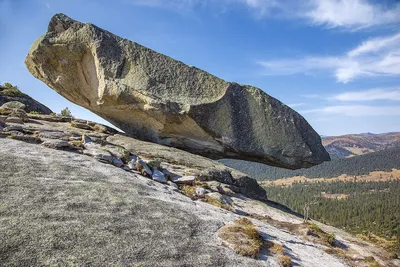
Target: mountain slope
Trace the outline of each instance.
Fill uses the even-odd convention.
[[[365,134],[351,134],[340,136],[322,137],[322,143],[333,159],[338,158],[345,158],[354,156],[367,154],[373,152],[379,151],[400,146],[400,133],[390,133],[374,134],[369,133]]]
[[[379,171],[391,172],[394,169],[400,169],[400,147],[399,147],[389,149],[355,157],[333,160],[329,162],[325,162],[320,165],[308,169],[292,170],[288,170],[269,166],[261,164],[242,161],[225,159],[220,161],[230,167],[238,170],[260,180],[274,180],[283,178],[287,178],[299,176],[303,176],[309,178],[333,178],[345,174],[353,176],[366,175],[372,172]]]

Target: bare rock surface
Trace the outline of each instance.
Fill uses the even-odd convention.
[[[269,266],[268,261],[256,260],[236,255],[233,251],[223,247],[215,234],[221,226],[234,220],[237,215],[212,207],[207,204],[194,202],[188,198],[148,179],[99,162],[87,156],[47,148],[7,139],[0,139],[1,189],[0,193],[1,205],[0,210],[2,225],[0,232],[2,239],[0,246],[0,264],[4,266],[12,263],[20,266],[84,264],[98,265],[177,266]],[[296,241],[298,261],[301,265],[302,249],[311,254],[320,255],[326,262],[324,266],[345,266],[340,261],[313,246],[298,244],[304,242],[272,226],[264,226],[270,235],[278,239],[282,235],[285,239]],[[304,266],[319,266],[314,263]],[[5,164],[11,160],[14,164]],[[271,257],[269,261],[277,263]]]
[[[260,190],[256,196],[248,195],[250,189],[243,190],[255,181],[208,159],[172,148],[148,143],[119,135],[106,134],[73,127],[69,122],[58,122],[43,120],[31,120],[23,125],[9,125],[0,132],[0,237],[0,266],[65,266],[69,265],[118,266],[279,266],[279,257],[263,249],[255,259],[240,256],[224,246],[218,236],[219,229],[244,215],[253,221],[265,241],[280,243],[295,266],[318,267],[365,266],[363,259],[372,256],[385,267],[392,264],[383,250],[335,228],[321,225],[323,229],[336,234],[336,238],[344,247],[334,254],[325,252],[333,249],[319,239],[305,235],[307,229],[301,218],[267,201],[258,201],[262,196]],[[132,170],[128,167],[132,161],[153,170],[158,177],[148,175],[144,169],[145,176],[141,175],[135,163]],[[27,143],[30,138],[46,144],[68,144],[72,147],[68,151],[58,150],[58,145],[43,145]],[[178,176],[191,182],[176,185],[172,180]],[[40,133],[62,133],[63,141],[48,137],[58,137]],[[97,149],[105,158],[99,158],[89,152]],[[178,175],[183,173],[193,173],[192,177]],[[176,161],[179,155],[186,160]],[[173,158],[169,161],[164,158],[160,155]],[[146,155],[144,148],[150,149]],[[113,163],[117,159],[120,164]]]
[[[301,115],[259,89],[251,86],[227,82],[197,68],[186,65],[178,61],[101,29],[92,24],[85,24],[74,20],[62,14],[57,14],[51,20],[46,34],[41,37],[33,44],[25,62],[30,72],[67,99],[99,115],[124,131],[132,137],[178,148],[215,159],[222,158],[235,158],[249,160],[292,169],[311,166],[329,160],[329,156],[323,147],[319,136]]]

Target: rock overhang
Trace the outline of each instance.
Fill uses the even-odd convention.
[[[313,166],[329,159],[329,155],[322,145],[320,137],[302,116],[276,99],[256,87],[227,82],[197,68],[190,66],[135,43],[114,35],[91,24],[85,24],[76,21],[62,14],[56,14],[51,20],[46,34],[38,39],[31,48],[26,60],[26,65],[32,74],[72,102],[88,109],[104,118],[131,136],[144,140],[178,148],[215,159],[226,158],[233,158],[259,162],[280,167],[293,169]]]

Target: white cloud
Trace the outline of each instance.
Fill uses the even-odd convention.
[[[347,55],[350,57],[355,57],[366,54],[372,53],[376,53],[382,51],[386,51],[389,49],[399,47],[400,39],[400,33],[391,36],[381,37],[375,38],[365,41],[360,45],[356,48],[348,52]],[[399,16],[400,18],[400,13]]]
[[[299,73],[314,75],[326,71],[330,72],[336,77],[337,81],[345,83],[360,77],[373,76],[396,76],[400,75],[400,32],[391,36],[387,36],[368,40],[364,42],[354,49],[351,50],[344,55],[337,56],[317,57],[309,57],[294,59],[289,59],[266,61],[260,61],[257,63],[264,67],[264,75],[289,75]]]
[[[184,9],[190,9],[195,7],[201,4],[206,4],[210,1],[206,0],[155,0],[125,0],[125,2],[131,3],[133,4],[152,7],[156,7],[169,8],[181,10]]]
[[[379,106],[357,105],[338,105],[336,106],[329,106],[317,109],[308,110],[300,111],[300,113],[305,114],[318,114],[318,115],[322,114],[341,115],[354,117],[371,116],[400,116],[400,106]]]
[[[400,3],[390,5],[378,4],[373,4],[369,1],[365,0],[306,0],[302,1],[292,0],[215,0],[123,0],[135,4],[156,7],[171,8],[176,10],[189,9],[208,6],[220,9],[220,8],[236,4],[245,5],[254,13],[259,17],[278,17],[288,19],[301,19],[312,25],[326,26],[329,28],[334,28],[339,27],[352,30],[357,30],[374,26],[395,24],[400,22]]]
[[[355,101],[368,101],[383,100],[400,101],[400,87],[398,88],[376,89],[372,89],[363,91],[353,92],[348,92],[336,95],[329,98],[329,99],[333,100],[344,101],[342,102]]]
[[[310,4],[311,10],[305,13],[305,16],[309,18],[312,23],[319,25],[325,25],[330,28],[339,27],[358,29],[381,25],[396,23],[400,22],[400,4],[397,4],[389,9],[383,5],[373,4],[371,2],[364,0],[309,0]]]

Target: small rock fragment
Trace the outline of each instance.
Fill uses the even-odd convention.
[[[169,181],[167,181],[167,183],[169,186],[175,188],[173,189],[178,189],[178,185],[173,182]]]
[[[6,123],[11,123],[24,124],[23,120],[21,118],[17,117],[9,117],[6,119]]]
[[[107,145],[103,147],[106,149],[114,156],[121,159],[121,160],[125,162],[129,162],[130,160],[130,152],[127,150],[121,147],[114,146],[108,145]]]
[[[72,120],[74,121],[71,121],[70,125],[73,127],[86,130],[92,130],[92,128],[87,124],[81,121],[76,120]]]
[[[83,144],[92,143],[93,142],[91,138],[88,136],[84,134],[82,136],[82,142]]]
[[[192,185],[194,182],[196,178],[195,176],[181,176],[183,177],[178,176],[176,177],[174,177],[170,180],[175,183],[180,184]]]
[[[161,183],[167,183],[167,179],[165,177],[163,173],[157,170],[154,170],[154,171],[152,175],[153,180],[154,180]]]
[[[129,161],[127,167],[131,170],[136,170],[136,160],[131,159],[133,160]]]
[[[144,175],[145,174],[146,174],[151,177],[152,176],[152,172],[150,168],[148,166],[143,160],[139,159],[136,162],[136,169]]]
[[[23,125],[9,125],[2,130],[7,131],[15,131],[24,132],[22,131],[26,130],[30,129]]]
[[[34,136],[29,135],[25,135],[19,132],[13,132],[15,133],[11,134],[10,138],[21,141],[32,143],[37,143],[37,144],[42,142],[43,141],[39,138]],[[16,133],[18,134],[15,134]]]
[[[54,139],[50,139],[45,141],[42,143],[43,146],[54,149],[66,149],[71,148],[71,146],[67,141],[63,140]]]
[[[87,149],[83,150],[83,154],[91,156],[100,161],[103,162],[112,164],[113,162],[113,157],[108,151],[100,150],[102,149],[90,148],[92,149]]]
[[[67,137],[71,134],[61,131],[43,131],[38,134],[38,137],[42,138],[51,139],[67,139]]]
[[[0,126],[5,127],[5,122],[7,118],[7,116],[0,115]]]
[[[122,167],[124,164],[122,160],[120,158],[113,156],[113,160],[112,161],[113,165],[117,166],[118,167]]]
[[[201,187],[196,187],[196,195],[200,197],[204,197],[207,193],[207,190]]]

